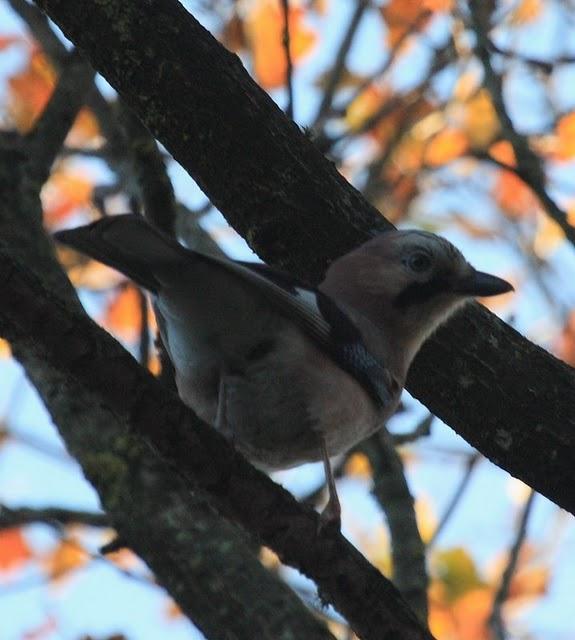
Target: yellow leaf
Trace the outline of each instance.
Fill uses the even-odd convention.
[[[260,552],[260,560],[263,565],[268,569],[273,571],[279,569],[281,562],[277,554],[267,547],[262,546]]]
[[[462,124],[472,147],[484,149],[498,136],[500,129],[499,121],[489,94],[486,89],[481,89],[470,99],[465,104],[465,110]]]
[[[424,160],[428,165],[435,166],[440,166],[449,162],[459,157],[467,151],[469,144],[468,138],[464,132],[459,129],[451,128],[446,128],[433,137],[425,149]]]
[[[430,540],[437,527],[438,521],[430,501],[424,497],[420,497],[415,502],[415,512],[419,531],[423,541],[426,542]]]
[[[347,126],[351,131],[355,131],[361,128],[367,120],[375,114],[389,96],[389,92],[375,85],[371,85],[354,100],[350,104],[345,115],[345,122]]]
[[[461,547],[455,547],[447,550],[436,552],[433,558],[433,572],[439,580],[443,583],[445,598],[447,602],[452,602],[464,594],[483,585],[478,573],[474,562],[471,557],[465,549]]]
[[[61,578],[70,572],[83,566],[89,561],[90,557],[86,550],[75,539],[64,539],[59,544],[55,550],[45,559],[45,564],[46,570],[50,578],[54,580]]]
[[[4,339],[0,338],[0,359],[5,358],[7,358],[11,356],[11,351],[10,344]]]
[[[537,228],[533,243],[533,249],[537,256],[544,259],[548,257],[564,241],[565,237],[563,232],[559,225],[546,214],[540,213],[537,218]]]
[[[345,467],[345,471],[346,475],[353,476],[364,479],[370,479],[372,476],[372,469],[369,460],[365,454],[357,452],[351,455],[346,462]]]

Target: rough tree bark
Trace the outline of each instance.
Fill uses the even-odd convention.
[[[36,0],[115,88],[177,160],[185,167],[224,215],[266,261],[288,269],[314,283],[320,278],[328,262],[388,224],[345,180],[248,75],[237,57],[227,51],[175,0],[110,0],[96,3],[85,0]],[[575,496],[572,462],[575,458],[574,371],[534,345],[477,304],[468,306],[427,344],[413,366],[408,387],[413,394],[491,460],[574,514]]]

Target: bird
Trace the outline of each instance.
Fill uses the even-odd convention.
[[[109,216],[88,225],[56,232],[55,239],[119,271],[151,294],[162,341],[174,368],[178,395],[198,416],[222,433],[255,466],[267,472],[295,467],[307,462],[323,461],[329,498],[320,520],[323,526],[341,526],[341,511],[330,459],[351,449],[357,443],[382,428],[398,406],[411,362],[426,339],[463,304],[477,296],[493,296],[514,290],[507,280],[474,269],[454,245],[436,234],[418,230],[391,230],[381,232],[329,265],[322,282],[314,288],[281,271],[263,264],[242,262],[192,251],[136,214]]]

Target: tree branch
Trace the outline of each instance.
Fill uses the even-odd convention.
[[[502,78],[494,71],[489,51],[491,47],[488,35],[489,24],[491,13],[490,4],[477,0],[470,0],[469,5],[473,29],[477,39],[475,51],[484,69],[485,84],[490,94],[502,127],[502,134],[511,143],[517,162],[516,173],[533,191],[539,199],[548,215],[560,226],[569,242],[575,246],[575,228],[569,224],[566,212],[561,209],[548,193],[546,187],[546,179],[541,160],[530,148],[528,140],[516,130],[504,104]]]
[[[128,0],[95,3],[84,0],[36,0],[122,95],[147,126],[194,178],[231,224],[267,262],[291,271],[309,281],[318,282],[330,261],[368,238],[373,232],[390,226],[335,169],[250,78],[237,57],[226,50],[175,0],[156,0],[142,13],[140,1]],[[575,483],[571,482],[575,455],[575,372],[539,348],[475,303],[453,318],[422,350],[412,368],[407,389],[487,457],[568,510],[575,512]]]
[[[343,38],[336,54],[333,66],[328,76],[327,82],[312,128],[319,133],[323,128],[325,121],[330,113],[334,97],[342,76],[345,70],[347,58],[353,44],[354,39],[364,14],[369,5],[369,0],[356,0],[356,5]]]

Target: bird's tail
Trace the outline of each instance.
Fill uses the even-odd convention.
[[[57,240],[99,261],[120,271],[141,286],[152,292],[157,292],[161,286],[156,274],[161,267],[176,267],[193,254],[185,249],[174,240],[154,228],[138,215],[129,214],[104,218],[89,225],[59,232],[53,235]]]

